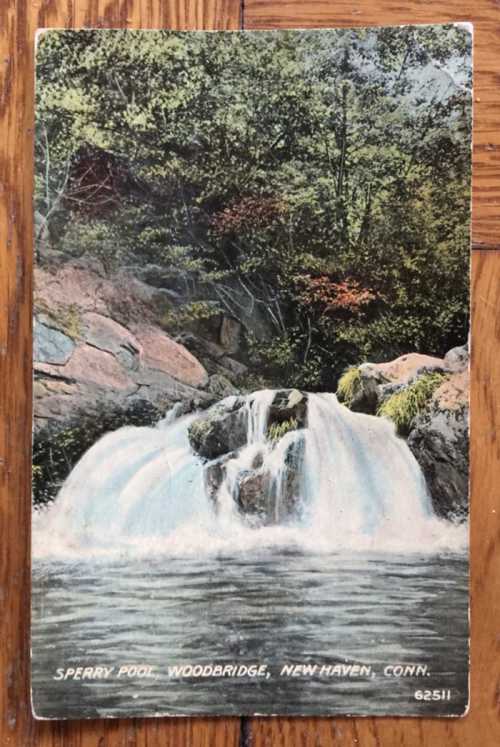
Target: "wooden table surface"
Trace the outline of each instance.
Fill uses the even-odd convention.
[[[495,434],[500,422],[500,194],[500,0],[414,0],[407,2],[384,0],[45,0],[0,0],[0,498],[1,518],[0,571],[1,627],[0,650],[0,747],[211,747],[275,747],[355,747],[493,747],[500,744],[500,500],[500,441]],[[161,719],[118,721],[36,722],[32,719],[29,698],[29,608],[30,560],[29,537],[30,513],[31,330],[32,211],[33,41],[36,27],[122,27],[192,29],[247,29],[424,23],[468,20],[474,22],[475,94],[473,205],[473,280],[472,421],[472,508],[471,531],[472,661],[470,714],[464,719],[345,718]]]

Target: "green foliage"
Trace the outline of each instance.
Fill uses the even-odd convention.
[[[349,407],[351,406],[355,397],[359,391],[361,383],[361,375],[357,366],[350,367],[343,373],[338,382],[336,395],[339,401]]]
[[[279,423],[276,422],[269,425],[267,432],[267,437],[271,442],[275,443],[281,439],[285,434],[293,430],[296,430],[298,426],[298,420],[294,417],[292,417]]]
[[[202,301],[195,301],[176,308],[172,308],[168,310],[162,315],[161,322],[162,326],[170,332],[175,333],[188,329],[195,322],[210,319],[220,314],[220,310],[216,304]]]
[[[248,340],[248,365],[271,383],[317,389],[333,387],[345,368],[360,360],[377,360],[417,349],[439,354],[465,340],[468,330],[468,291],[471,94],[469,33],[460,27],[445,26],[384,29],[265,32],[256,34],[123,31],[48,31],[40,38],[37,62],[37,102],[35,203],[53,248],[71,256],[96,255],[109,273],[124,265],[153,266],[159,287],[168,288],[176,299],[163,322],[170,331],[208,318],[214,308],[242,322]],[[441,88],[444,73],[451,82],[445,93]]]
[[[401,391],[395,393],[382,403],[378,410],[377,415],[391,419],[396,425],[397,432],[401,435],[408,435],[413,419],[426,409],[435,391],[445,380],[445,375],[438,373],[429,373],[423,375],[414,382]]]

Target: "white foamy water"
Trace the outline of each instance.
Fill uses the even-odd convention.
[[[188,426],[200,415],[189,415],[176,420],[172,410],[157,427],[124,427],[101,438],[77,463],[51,506],[33,517],[33,549],[35,556],[143,555],[162,554],[174,556],[262,551],[291,547],[311,553],[349,551],[430,553],[441,550],[460,551],[467,546],[467,529],[435,517],[420,468],[404,441],[396,436],[392,423],[379,418],[350,412],[331,394],[309,394],[307,429],[290,432],[275,445],[266,438],[267,420],[274,392],[268,389],[246,396],[247,443],[227,465],[226,476],[217,496],[217,512],[205,491],[202,460],[192,452],[188,439]],[[239,473],[252,468],[258,456],[273,479],[276,524],[252,529],[242,517],[233,498]],[[286,450],[301,438],[305,438],[305,451],[300,473],[301,505],[296,517],[280,524]]]

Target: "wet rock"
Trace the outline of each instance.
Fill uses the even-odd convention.
[[[273,489],[273,483],[271,473],[262,468],[258,470],[244,471],[239,474],[236,495],[236,502],[241,512],[250,519],[258,519],[258,525],[265,525],[274,523],[274,514],[276,501]]]
[[[300,508],[303,489],[302,482],[304,458],[305,458],[305,440],[302,433],[298,438],[295,438],[286,451],[285,460],[284,488],[282,492],[282,502],[284,510],[284,516],[294,516]]]
[[[468,408],[444,409],[434,405],[431,409],[416,418],[408,438],[408,445],[416,458],[424,474],[435,511],[440,516],[450,519],[460,519],[466,517],[468,509],[469,463]]]
[[[297,439],[290,446],[285,453],[280,479],[267,468],[265,460],[257,469],[244,470],[238,475],[235,494],[235,500],[239,510],[249,522],[253,526],[280,524],[297,515],[301,502],[301,476],[304,453],[304,439]]]
[[[227,462],[231,460],[235,455],[231,453],[232,454],[227,454],[207,464],[204,469],[204,479],[205,489],[208,496],[215,504],[216,502],[216,497],[222,483],[226,477],[226,468]]]
[[[228,398],[212,408],[202,417],[191,424],[188,431],[189,441],[194,451],[204,458],[212,460],[230,452],[240,449],[246,444],[247,432],[247,417],[246,410],[243,406],[243,401],[236,398]]]
[[[269,424],[276,423],[280,423],[294,419],[297,423],[297,428],[301,428],[306,427],[307,421],[307,395],[295,389],[289,390],[281,390],[277,392],[274,398],[269,411]]]

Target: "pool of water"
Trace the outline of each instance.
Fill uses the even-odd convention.
[[[263,714],[442,715],[463,713],[467,700],[468,662],[468,564],[461,554],[401,555],[332,553],[315,555],[283,550],[222,554],[216,557],[103,560],[33,560],[32,657],[33,702],[37,715],[46,718],[116,717],[173,714]],[[170,676],[169,667],[180,665],[266,665],[266,673],[258,677]],[[97,667],[114,667],[108,679],[57,679],[57,670]],[[425,673],[417,677],[394,677],[383,674],[386,666],[418,664]],[[327,676],[328,666],[345,663],[365,666],[363,676]],[[149,677],[116,676],[120,666],[151,667]],[[312,674],[281,675],[284,665],[318,665]],[[446,700],[417,700],[415,692],[436,689],[446,692]]]

